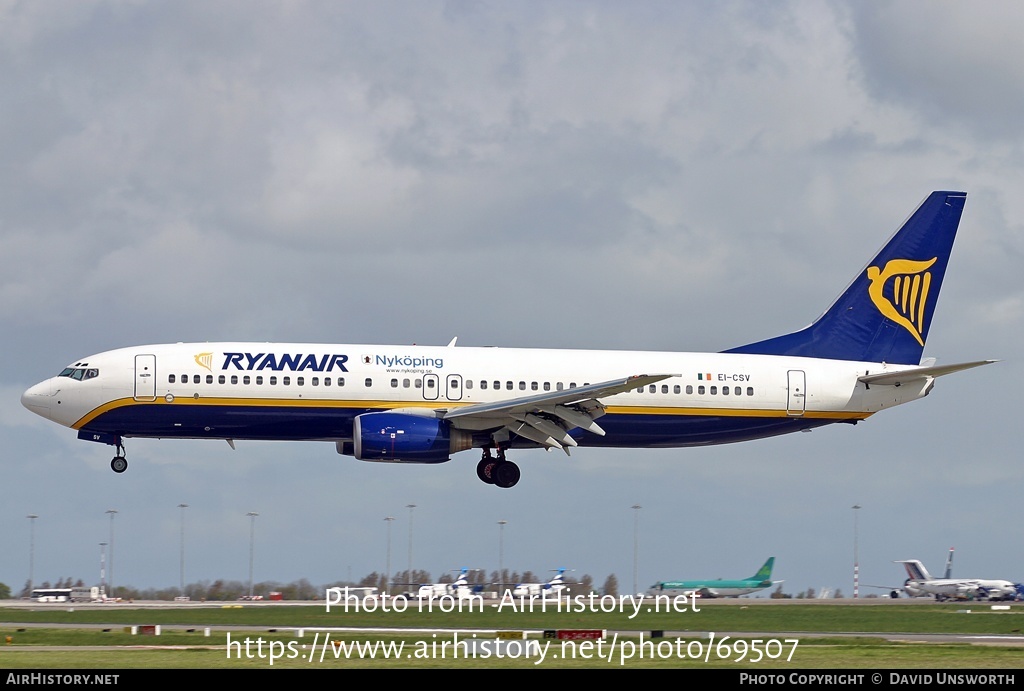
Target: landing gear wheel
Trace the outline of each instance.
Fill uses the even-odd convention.
[[[517,484],[521,476],[521,472],[518,466],[513,462],[509,461],[505,461],[500,463],[493,469],[492,474],[496,486],[503,488],[511,488]]]
[[[114,457],[111,461],[111,469],[116,473],[124,473],[128,466],[128,462],[124,457],[119,455]]]
[[[495,484],[494,471],[498,464],[498,463],[493,457],[488,457],[481,460],[477,466],[477,475],[480,480],[488,484]]]

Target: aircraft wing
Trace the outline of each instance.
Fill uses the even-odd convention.
[[[636,375],[620,379],[523,397],[465,406],[446,410],[442,417],[461,429],[482,431],[505,427],[510,433],[524,437],[549,448],[560,448],[568,453],[568,447],[577,446],[576,441],[568,434],[568,430],[578,427],[602,436],[606,433],[594,421],[604,414],[605,406],[598,400],[680,375],[672,374],[655,374],[650,375]]]
[[[858,380],[866,384],[887,385],[898,386],[911,381],[940,376],[996,362],[998,360],[985,360],[979,361],[939,366],[918,367],[894,372],[885,372],[874,374],[868,374],[858,377]]]

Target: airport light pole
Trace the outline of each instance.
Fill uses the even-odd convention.
[[[28,596],[31,597],[34,586],[33,577],[34,579],[34,524],[39,515],[30,514],[26,516],[29,520],[30,524],[30,539],[29,562]]]
[[[177,506],[181,511],[180,534],[180,595],[185,596],[185,509],[189,507],[186,503],[181,503]]]
[[[856,504],[851,507],[853,511],[854,521],[854,560],[853,583],[853,598],[859,598],[859,565],[858,542],[859,537],[858,532],[858,514],[861,506]]]
[[[100,585],[101,597],[105,598],[107,597],[106,588],[106,555],[105,550],[107,543],[105,542],[98,543],[101,547],[100,554],[100,576],[101,580]]]
[[[383,519],[387,525],[387,556],[385,576],[385,592],[389,592],[391,561],[391,534],[392,524],[395,519],[393,516],[387,516]]]
[[[504,581],[503,558],[503,535],[504,527],[507,523],[507,520],[502,519],[497,522],[499,526],[499,598],[504,592]]]
[[[633,551],[633,594],[637,594],[637,575],[638,553],[638,524],[639,510],[643,507],[639,504],[635,504],[630,508],[634,510],[634,528]]]
[[[413,550],[412,546],[413,542],[413,510],[417,506],[414,504],[409,504],[405,507],[409,509],[409,526],[408,549],[408,572],[407,572],[409,581],[412,582],[413,577],[412,574],[412,558]]]
[[[109,557],[108,577],[110,593],[109,591],[110,598],[114,596],[113,575],[114,553],[114,516],[119,512],[116,510],[110,509],[105,512],[110,516]]]
[[[260,514],[251,511],[246,514],[246,516],[250,517],[250,538],[249,561],[249,595],[251,600],[253,594],[253,566],[254,544],[254,540],[255,518]]]

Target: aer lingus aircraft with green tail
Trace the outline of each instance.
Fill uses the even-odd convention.
[[[709,580],[697,580],[665,581],[656,583],[650,588],[648,595],[657,596],[666,595],[670,596],[695,594],[700,597],[735,597],[752,593],[762,590],[783,582],[770,580],[774,562],[774,557],[769,557],[762,567],[752,576],[746,579],[728,580],[723,579]]]

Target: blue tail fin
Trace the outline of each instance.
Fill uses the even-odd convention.
[[[725,351],[731,353],[786,355],[916,365],[920,363],[939,292],[966,199],[966,192],[937,191],[931,193],[846,290],[818,320],[802,330]]]

